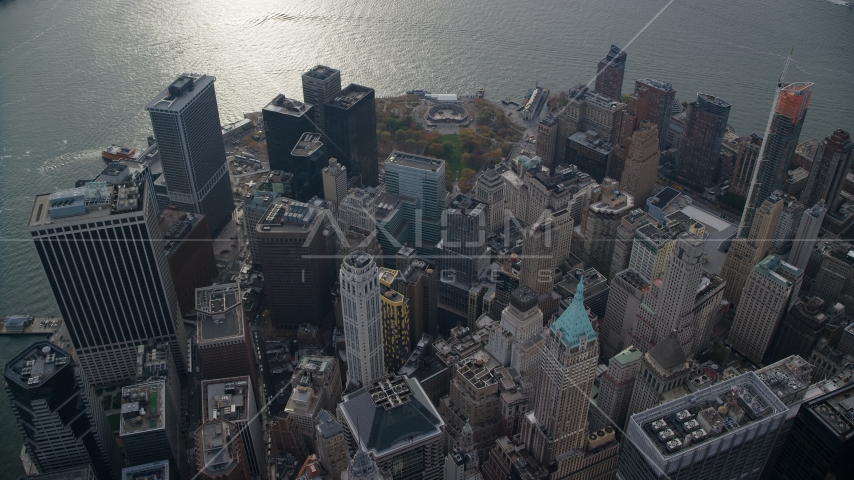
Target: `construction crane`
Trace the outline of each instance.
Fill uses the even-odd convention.
[[[758,178],[761,162],[765,161],[765,150],[770,138],[773,120],[778,104],[781,92],[785,85],[784,80],[787,70],[792,59],[793,49],[791,49],[776,87],[775,94],[764,135],[754,168],[747,197],[747,202],[736,233],[736,239],[744,237],[743,231],[749,210],[755,209],[755,206],[751,206],[751,202]]]

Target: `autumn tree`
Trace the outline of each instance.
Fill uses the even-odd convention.
[[[470,168],[465,168],[461,171],[460,178],[458,185],[462,193],[468,193],[472,189],[476,172]]]

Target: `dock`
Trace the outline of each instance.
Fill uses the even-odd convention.
[[[62,324],[62,318],[54,316],[7,315],[0,320],[0,335],[51,335],[58,331]]]

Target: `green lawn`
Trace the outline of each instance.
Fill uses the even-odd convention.
[[[459,136],[454,134],[448,134],[442,136],[441,140],[443,144],[450,144],[454,147],[446,160],[447,164],[445,169],[449,170],[455,179],[456,179],[463,168],[465,168],[469,165],[462,165],[462,153],[463,153]]]

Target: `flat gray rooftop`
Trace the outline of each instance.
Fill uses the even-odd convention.
[[[309,243],[325,223],[322,216],[327,215],[328,210],[322,207],[318,207],[316,203],[310,204],[286,198],[280,197],[275,200],[264,214],[256,227],[256,234],[261,235],[269,233],[283,234],[298,238],[304,238]]]
[[[631,416],[627,428],[630,439],[653,460],[666,463],[683,461],[682,457],[692,458],[696,461],[720,449],[708,446],[713,442],[724,442],[730,448],[744,441],[748,436],[738,431],[756,426],[761,422],[777,422],[781,425],[788,409],[755,373],[749,372]]]
[[[236,426],[228,421],[220,420],[204,424],[196,433],[197,441],[196,449],[201,449],[204,471],[211,477],[225,476],[227,471],[233,468],[237,463],[235,443],[229,440],[238,434]]]
[[[34,344],[16,357],[6,365],[4,373],[8,380],[13,381],[26,388],[38,388],[60,370],[67,367],[69,368],[71,357],[67,352],[46,341],[42,341]]]
[[[122,388],[122,400],[120,430],[121,437],[164,428],[165,422],[165,381],[159,380],[150,383],[139,385],[134,385]]]
[[[329,101],[327,105],[332,105],[346,110],[355,105],[374,90],[370,89],[371,88],[354,84],[350,84],[335,97]]]
[[[424,156],[397,151],[393,151],[385,161],[386,166],[393,165],[399,165],[415,169],[437,172],[444,164],[444,160]]]
[[[87,183],[84,187],[63,190],[49,194],[41,194],[36,196],[27,225],[31,228],[44,225],[68,222],[82,223],[84,219],[88,220],[118,214],[141,211],[143,207],[145,184],[133,181],[118,185],[111,185],[106,182],[96,181]]]
[[[302,116],[308,112],[312,108],[311,104],[306,103],[287,97],[283,94],[280,94],[273,99],[270,103],[263,107],[263,110],[289,115],[297,117]]]
[[[643,79],[638,79],[637,82],[638,83],[656,88],[660,90],[668,91],[673,90],[672,84],[663,80],[659,79],[651,78],[647,78]]]
[[[325,80],[335,74],[340,73],[339,70],[323,65],[317,65],[303,74],[303,76],[307,76],[313,78],[321,80]]]
[[[146,105],[145,110],[151,110],[166,111],[178,113],[192,101],[199,92],[215,82],[215,77],[202,74],[183,73],[168,86],[161,91]],[[183,87],[190,79],[192,82],[192,88],[185,91],[181,96],[174,96],[170,91],[170,86]]]
[[[53,472],[30,476],[21,477],[21,479],[30,480],[87,480],[91,478],[95,478],[95,472],[91,465],[81,466],[73,467]],[[127,477],[130,478],[138,478],[136,477]]]
[[[166,480],[170,478],[169,473],[169,462],[166,460],[162,461],[156,462],[126,468],[122,469],[122,473],[121,480]],[[82,479],[89,478],[87,477],[79,477]]]
[[[197,331],[197,340],[199,344],[220,339],[243,336],[243,310],[239,285],[231,283],[196,289]]]
[[[302,135],[293,149],[291,154],[294,156],[302,156],[306,157],[310,156],[323,146],[323,144],[320,140],[321,136],[319,133],[309,133],[307,132]]]
[[[328,439],[336,435],[343,433],[343,428],[336,418],[332,416],[329,412],[322,409],[316,420],[316,427],[318,431],[323,438]]]
[[[235,422],[248,419],[247,403],[249,399],[249,376],[203,381],[201,386],[204,410],[204,417],[205,421],[223,418]]]

